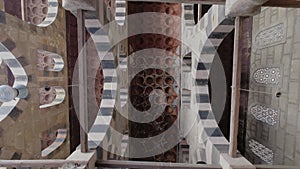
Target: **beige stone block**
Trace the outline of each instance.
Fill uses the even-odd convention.
[[[0,1],[0,10],[4,11],[4,1]]]
[[[290,38],[288,39],[287,39],[285,44],[284,45],[284,50],[283,54],[291,54],[292,50],[293,42],[292,44],[293,40]]]
[[[299,96],[298,98],[299,87],[299,83],[295,82],[289,82],[289,89],[288,98],[289,102],[293,103],[298,104],[298,100]]]
[[[276,45],[278,46],[274,47],[274,64],[281,64],[281,60],[282,56],[283,45]]]
[[[288,16],[287,21],[288,21],[287,24],[287,33],[286,34],[287,38],[290,38],[294,36],[294,32],[295,22],[295,16],[290,14],[290,16]]]
[[[259,64],[263,65],[267,65],[267,49],[263,49],[262,52],[261,59],[261,63]]]
[[[279,129],[276,134],[276,146],[282,150],[284,149],[284,147],[285,139],[281,139],[284,138],[285,138],[285,132],[286,134],[285,130],[281,129]]]
[[[297,16],[300,16],[300,10],[298,9],[296,9]]]
[[[298,105],[294,104],[288,104],[287,121],[288,124],[296,126],[297,124],[298,107]]]
[[[285,138],[285,152],[284,150],[285,157],[289,157],[287,158],[292,159],[294,158],[295,148],[295,136],[287,134]]]
[[[24,111],[24,109],[25,111],[28,105],[28,102],[26,100],[22,99],[20,99],[20,101],[18,103],[16,107],[19,109]]]
[[[293,35],[294,41],[295,43],[299,43],[300,41],[300,32],[297,30],[300,30],[300,16],[297,16],[295,22],[295,29],[293,30],[295,30]]]
[[[289,82],[290,80],[288,76],[284,76],[283,78],[281,92],[288,93],[289,92],[288,87],[289,89]],[[284,71],[283,69],[284,73],[282,74],[285,74],[285,70],[286,72],[285,67],[284,65]],[[281,98],[284,96],[279,97]],[[287,97],[286,95],[285,97]],[[289,73],[289,70],[288,71]]]
[[[35,121],[36,127],[40,128],[39,129],[39,131],[45,131],[49,129],[47,121],[48,116],[47,118],[46,114],[45,117],[37,120]]]
[[[286,127],[286,123],[287,113],[286,113],[282,111],[280,115],[280,119],[279,123],[281,128],[285,128]]]
[[[300,132],[300,113],[299,115],[300,110],[298,113],[297,127],[297,131]],[[299,105],[299,107],[300,107],[300,106]]]
[[[284,164],[290,166],[294,165],[294,158],[285,157],[284,160]]]
[[[1,151],[0,158],[3,159],[10,160],[14,153],[13,151],[6,149],[2,149]]]
[[[300,153],[298,152],[296,152],[295,155],[295,159],[294,163],[295,161],[294,165],[300,166],[300,159],[299,161],[300,157]]]
[[[300,136],[298,133],[296,136],[296,151],[300,152]]]
[[[278,19],[278,15],[276,14],[274,15],[272,15],[271,18],[271,23],[273,23],[277,21]]]
[[[25,71],[27,74],[28,75],[33,74],[35,69],[36,69],[36,66],[31,64],[28,65],[23,67]],[[34,66],[34,70],[33,68]]]
[[[9,146],[14,146],[15,144],[15,140],[16,142],[15,138],[15,134],[16,130],[15,127],[11,127],[8,133],[8,130],[4,130],[3,135],[3,141],[4,145]]]
[[[268,26],[272,24],[271,21],[271,8],[267,8],[265,11],[265,25]]]
[[[287,13],[286,9],[282,8],[277,8],[278,12],[278,19],[283,20],[286,18]]]
[[[294,43],[293,46],[293,53],[292,58],[295,59],[300,59],[300,55],[299,57],[300,53],[300,43]],[[300,37],[299,38],[300,40]]]
[[[288,124],[286,128],[287,133],[292,135],[296,135],[297,133],[296,127],[297,126],[293,125]]]
[[[3,139],[1,137],[0,139],[0,146],[3,147],[4,145]]]
[[[40,139],[36,139],[31,142],[26,142],[26,151],[31,154],[36,154],[40,155],[41,151],[41,143]]]
[[[24,132],[18,132],[17,134],[16,132],[15,139],[15,145],[16,149],[20,150],[24,150],[25,148],[25,142],[24,135],[22,135],[26,133]]]

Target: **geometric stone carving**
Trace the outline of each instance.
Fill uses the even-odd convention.
[[[62,87],[56,86],[54,87],[50,87],[40,88],[39,92],[40,98],[40,108],[45,108],[49,107],[62,103],[65,97],[65,91]]]
[[[267,47],[273,46],[278,44],[283,43],[286,41],[286,35],[285,33],[286,27],[284,23],[280,23],[280,24],[275,25],[271,27],[265,29],[258,33],[255,38],[255,43],[259,50],[260,49]]]
[[[46,88],[40,88],[39,92],[40,96],[40,103],[41,105],[48,104],[49,104],[54,101],[54,100],[56,96],[56,92],[54,88],[48,87],[44,87]]]
[[[48,0],[48,5],[47,3],[48,8],[46,18],[39,24],[36,26],[42,27],[46,27],[53,23],[55,20],[57,16],[58,12],[58,6],[59,4],[57,0]],[[43,0],[41,1],[45,1],[47,0]]]
[[[28,21],[31,23],[40,27],[45,27],[50,25],[56,18],[58,11],[58,5],[59,5],[57,0],[27,0],[25,4],[27,12],[26,21]]]
[[[273,162],[273,155],[274,155],[273,151],[256,141],[252,139],[250,140],[249,141],[249,146],[251,151],[261,159],[267,163],[270,164],[274,163]]]
[[[51,71],[53,71],[58,72],[62,70],[64,66],[63,58],[59,55],[51,52],[40,50],[37,51],[38,59],[38,63],[37,65],[40,70]]]
[[[277,85],[280,81],[281,76],[280,69],[281,68],[275,67],[265,67],[267,68],[262,68],[258,69],[254,72],[253,77],[256,83],[260,84],[269,85]]]
[[[33,24],[36,25],[40,24],[46,17],[47,16],[48,8],[48,0],[27,0],[25,4],[26,5],[27,17],[26,21],[28,21]]]
[[[280,111],[281,110],[271,108],[266,106],[257,104],[257,105],[252,106],[250,109],[250,113],[258,120],[268,124],[268,125],[275,126],[277,123],[278,119],[278,115]]]
[[[61,146],[65,140],[67,136],[67,129],[58,129],[57,132],[55,141],[48,147],[43,150],[42,149],[41,155],[42,157],[46,157],[47,156],[51,153],[53,152]]]

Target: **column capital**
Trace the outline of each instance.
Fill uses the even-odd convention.
[[[225,7],[225,15],[230,17],[243,16],[253,16],[259,13],[261,9],[261,6],[269,0],[226,0]]]
[[[77,11],[78,9],[94,11],[96,10],[96,0],[63,0],[62,3],[63,8],[67,9],[65,10],[73,11]]]

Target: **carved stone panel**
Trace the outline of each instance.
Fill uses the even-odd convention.
[[[256,70],[253,74],[253,78],[255,82],[259,84],[270,85],[278,85],[280,81],[281,77],[281,72],[279,67],[267,67],[265,68],[260,68]]]
[[[279,24],[269,27],[263,30],[256,35],[255,40],[255,45],[256,45],[258,49],[264,49],[262,48],[273,46],[278,44],[283,43],[286,41],[286,27],[284,23],[279,23]]]
[[[280,110],[271,108],[263,105],[257,104],[250,108],[250,112],[255,118],[256,119],[265,123],[272,126],[276,126],[278,121],[278,118]]]
[[[274,154],[273,151],[268,148],[267,147],[252,139],[250,140],[249,141],[249,146],[251,151],[257,156],[264,161],[269,164],[272,164],[273,162],[273,158]]]

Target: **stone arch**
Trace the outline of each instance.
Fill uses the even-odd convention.
[[[13,87],[23,86],[27,86],[28,81],[28,77],[26,72],[21,64],[12,52],[16,47],[15,43],[12,40],[8,39],[3,40],[5,41],[0,42],[0,57],[2,61],[6,64],[12,73],[14,77]],[[5,102],[1,104],[0,109],[0,122],[4,119],[13,111],[17,104],[20,100],[20,98],[15,98],[15,99],[9,102]]]
[[[234,20],[231,18],[225,18],[225,7],[220,5],[214,5],[200,20],[196,26],[189,28],[184,28],[194,30],[200,29],[205,36],[198,36],[197,31],[193,32],[187,39],[193,39],[193,37],[199,38],[198,43],[197,49],[195,54],[193,53],[192,57],[194,64],[192,67],[192,77],[195,82],[195,90],[191,93],[195,93],[192,97],[196,103],[196,107],[195,108],[197,112],[199,121],[198,128],[203,132],[198,133],[203,145],[205,148],[205,157],[203,158],[207,164],[219,164],[220,157],[222,153],[228,153],[229,149],[229,143],[222,133],[220,129],[213,113],[209,99],[209,92],[208,85],[210,68],[213,61],[214,57],[218,55],[217,50],[220,45],[227,35],[233,30],[234,26]]]
[[[41,155],[42,157],[46,157],[56,150],[63,144],[66,139],[67,135],[67,129],[58,129],[56,132],[56,137],[53,143],[43,150],[42,149]]]

